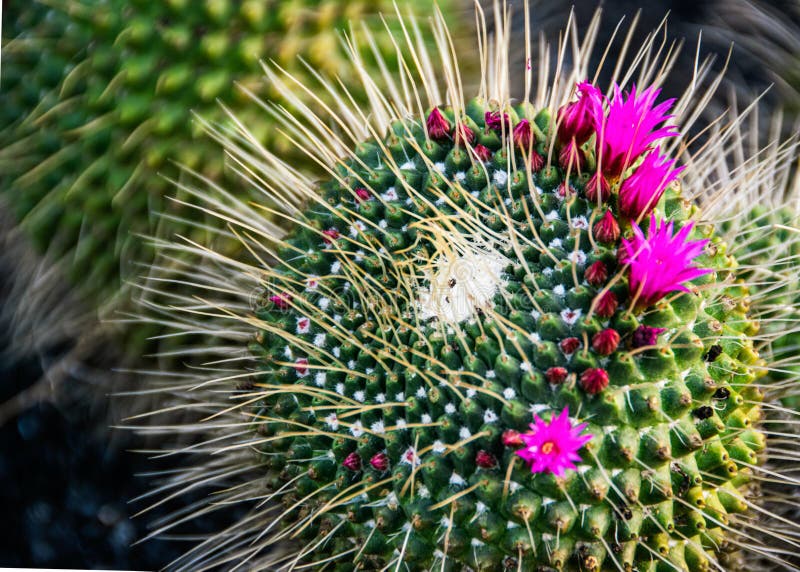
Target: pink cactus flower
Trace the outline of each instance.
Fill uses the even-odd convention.
[[[680,291],[689,292],[684,283],[711,272],[711,269],[696,268],[691,264],[702,252],[709,240],[686,241],[693,228],[693,222],[688,223],[673,236],[674,222],[657,221],[655,215],[651,215],[650,224],[647,238],[637,224],[631,225],[634,235],[631,240],[623,240],[623,262],[629,264],[629,287],[638,309],[649,307],[671,292]]]
[[[576,84],[578,100],[561,107],[558,112],[558,137],[563,144],[574,140],[577,145],[581,145],[587,141],[595,131],[595,118],[602,115],[603,98],[599,89],[587,81]]]
[[[574,463],[582,459],[577,453],[586,443],[592,439],[593,435],[580,435],[588,424],[584,423],[573,426],[570,420],[568,408],[565,408],[558,417],[553,417],[548,424],[534,414],[534,424],[530,424],[531,431],[520,435],[525,445],[523,449],[516,451],[516,454],[529,463],[532,473],[541,473],[548,472],[558,477],[563,477],[566,470],[576,470]]]
[[[648,215],[656,206],[668,185],[676,179],[685,167],[673,168],[676,160],[660,155],[660,148],[657,148],[648,154],[634,172],[621,183],[619,194],[619,203],[622,214],[633,220],[637,220]]]
[[[428,116],[426,124],[428,135],[435,140],[443,140],[450,136],[451,124],[438,108],[434,108]]]
[[[655,101],[661,90],[656,88],[649,88],[637,93],[635,85],[628,96],[624,96],[619,87],[615,85],[613,97],[609,103],[609,108],[606,114],[596,114],[595,121],[597,136],[596,149],[603,173],[612,179],[618,177],[658,140],[679,135],[675,126],[658,127],[673,116],[667,114],[675,100],[670,99],[655,106]]]

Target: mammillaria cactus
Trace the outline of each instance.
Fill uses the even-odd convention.
[[[249,503],[252,513],[193,549],[178,567],[212,566],[241,561],[263,569],[405,570],[736,570],[741,555],[762,555],[776,566],[789,565],[781,547],[794,543],[791,521],[773,522],[760,488],[794,480],[769,466],[769,455],[794,457],[795,442],[770,431],[770,416],[780,408],[767,382],[775,332],[759,333],[758,318],[769,313],[740,278],[747,276],[715,229],[714,197],[742,196],[744,183],[786,166],[794,148],[733,168],[742,118],[713,129],[713,143],[689,154],[679,136],[705,98],[691,90],[678,101],[658,101],[662,64],[649,42],[625,77],[655,78],[654,85],[616,85],[605,93],[587,79],[590,47],[576,46],[571,70],[558,63],[554,80],[543,61],[533,98],[514,103],[507,98],[507,35],[500,25],[491,50],[480,34],[484,71],[478,97],[466,100],[454,52],[441,16],[432,25],[444,71],[442,86],[424,65],[427,58],[413,33],[405,38],[409,52],[382,92],[355,57],[371,106],[353,106],[345,92],[330,116],[305,106],[282,114],[301,147],[328,172],[315,183],[240,133],[211,130],[268,196],[284,195],[283,211],[240,202],[216,189],[196,189],[197,208],[213,211],[247,247],[248,257],[230,258],[194,242],[158,244],[165,251],[195,254],[198,262],[159,279],[195,284],[196,297],[168,299],[154,307],[178,333],[212,332],[222,344],[186,350],[215,371],[176,384],[166,377],[162,415],[188,414],[179,434],[199,433],[201,441],[174,449],[192,459],[162,490],[215,486],[219,491],[200,512],[235,503]],[[279,214],[295,225],[281,238],[263,223],[267,214]],[[188,516],[182,512],[155,533],[178,527]],[[294,89],[272,71],[269,78],[281,91]],[[777,272],[774,280],[782,286],[790,275]],[[525,73],[530,94],[534,73]]]

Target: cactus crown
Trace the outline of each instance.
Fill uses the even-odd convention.
[[[503,79],[508,63],[503,28],[482,55],[486,70],[478,98],[465,100],[447,30],[440,16],[433,26],[445,72],[447,96],[442,99],[414,35],[422,33],[412,21],[398,80],[389,76],[384,95],[354,57],[371,100],[371,109],[351,108],[343,96],[335,130],[304,105],[284,116],[300,147],[327,169],[328,176],[316,184],[246,138],[210,128],[265,194],[289,193],[283,214],[295,226],[279,238],[260,223],[267,209],[197,192],[248,247],[251,261],[234,260],[192,244],[180,248],[205,260],[171,279],[189,280],[204,290],[222,292],[223,301],[200,295],[181,312],[170,309],[172,325],[186,332],[217,323],[216,334],[249,344],[245,372],[232,366],[229,345],[215,348],[230,369],[201,383],[203,390],[231,397],[219,407],[188,387],[171,389],[184,408],[200,415],[211,434],[198,448],[225,453],[209,463],[212,479],[249,470],[256,480],[229,490],[230,500],[259,499],[270,504],[199,547],[208,565],[247,557],[272,570],[327,566],[334,569],[710,570],[724,565],[753,538],[753,511],[768,434],[761,426],[764,394],[756,380],[768,371],[759,355],[773,338],[759,338],[747,287],[738,281],[738,264],[694,200],[712,180],[722,146],[691,156],[693,169],[684,172],[668,154],[677,148],[678,129],[669,123],[691,115],[691,93],[679,101],[658,102],[658,89],[616,89],[607,98],[585,78],[589,47],[577,50],[574,69],[547,83],[544,67],[537,96],[512,105]],[[742,128],[736,121],[718,136],[729,141]],[[642,78],[661,64],[643,56]],[[294,548],[265,555],[265,549],[287,542]],[[256,285],[256,295],[223,300]]]

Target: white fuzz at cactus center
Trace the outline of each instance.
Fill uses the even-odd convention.
[[[793,175],[797,141],[756,146],[756,112],[729,113],[707,127],[695,124],[719,82],[700,61],[678,100],[663,100],[658,91],[676,55],[657,29],[638,51],[623,40],[607,49],[602,65],[615,70],[613,84],[601,90],[588,66],[601,20],[596,16],[583,39],[569,20],[563,41],[526,67],[524,100],[509,98],[510,53],[532,53],[531,45],[512,46],[507,33],[510,15],[497,7],[491,34],[478,6],[475,50],[482,71],[473,94],[456,58],[468,58],[437,13],[426,26],[407,16],[397,44],[399,66],[373,78],[352,49],[352,65],[363,85],[346,87],[331,78],[307,87],[269,64],[264,72],[292,109],[254,100],[328,176],[317,182],[261,147],[234,116],[229,124],[206,126],[228,154],[229,166],[263,195],[263,204],[246,203],[198,175],[195,186],[181,185],[186,206],[207,213],[208,245],[182,239],[155,242],[161,256],[141,286],[143,319],[160,322],[188,342],[181,355],[191,370],[160,373],[141,391],[159,399],[158,409],[138,421],[141,432],[159,435],[176,469],[165,472],[153,495],[163,502],[190,495],[192,502],[155,526],[153,536],[178,534],[189,521],[220,509],[240,509],[230,526],[200,540],[172,567],[191,571],[218,567],[275,570],[793,570],[800,537],[796,519],[798,344],[800,327],[798,187]],[[355,106],[354,90],[365,91],[370,106]],[[436,54],[423,49],[427,37],[435,38]],[[335,106],[314,96],[327,90]]]

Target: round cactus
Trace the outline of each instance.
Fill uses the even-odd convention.
[[[740,555],[764,555],[777,566],[787,563],[778,545],[793,542],[760,498],[762,487],[793,481],[768,465],[770,451],[792,456],[794,443],[776,442],[765,421],[778,407],[767,379],[776,334],[759,332],[759,318],[769,312],[716,229],[711,189],[739,197],[747,176],[727,167],[742,121],[716,131],[713,143],[677,162],[681,126],[695,115],[690,93],[679,101],[659,101],[658,86],[616,86],[606,94],[587,80],[588,48],[573,53],[574,68],[546,85],[547,67],[540,71],[536,96],[521,102],[508,101],[506,37],[501,26],[492,50],[484,46],[485,71],[478,96],[466,101],[444,24],[439,18],[433,26],[445,72],[446,98],[428,75],[418,79],[409,63],[427,61],[415,39],[385,93],[362,73],[371,105],[335,117],[337,132],[305,105],[286,116],[287,125],[297,120],[297,143],[328,170],[319,182],[297,174],[285,161],[247,140],[245,129],[226,140],[227,151],[288,199],[282,215],[295,226],[283,237],[271,232],[263,218],[273,211],[197,190],[197,208],[216,211],[247,247],[248,256],[232,258],[194,244],[164,246],[198,255],[198,261],[166,278],[198,286],[193,300],[168,300],[159,308],[178,333],[212,332],[226,343],[186,352],[222,366],[209,376],[175,387],[166,377],[164,411],[185,410],[191,417],[180,433],[197,431],[203,440],[178,452],[210,454],[204,471],[196,460],[173,480],[173,488],[217,482],[227,503],[253,503],[251,515],[196,547],[181,564],[188,567],[244,560],[267,569],[406,570],[735,570]],[[640,76],[651,77],[661,64],[648,45],[642,47]],[[758,173],[792,159],[784,156],[747,165]],[[181,525],[183,512],[161,530]],[[783,288],[789,273],[775,277]]]
[[[39,246],[55,255],[69,254],[71,277],[85,290],[106,301],[119,287],[121,265],[126,277],[132,262],[144,260],[145,242],[138,235],[158,232],[149,212],[167,210],[177,217],[186,214],[164,199],[179,173],[172,161],[222,182],[225,162],[206,138],[192,138],[204,129],[192,116],[193,112],[212,122],[225,121],[226,113],[216,102],[221,97],[262,143],[288,157],[293,148],[269,116],[255,105],[243,105],[253,97],[277,97],[263,82],[259,59],[272,60],[309,82],[315,73],[339,74],[345,82],[353,82],[341,48],[340,30],[381,8],[391,10],[391,3],[319,1],[210,0],[194,1],[105,0],[80,1],[13,3],[4,13],[3,80],[4,104],[0,114],[0,187]],[[389,39],[380,35],[374,48],[390,56],[395,51]],[[362,44],[365,59],[370,60],[372,47]],[[292,108],[292,99],[281,103]]]

